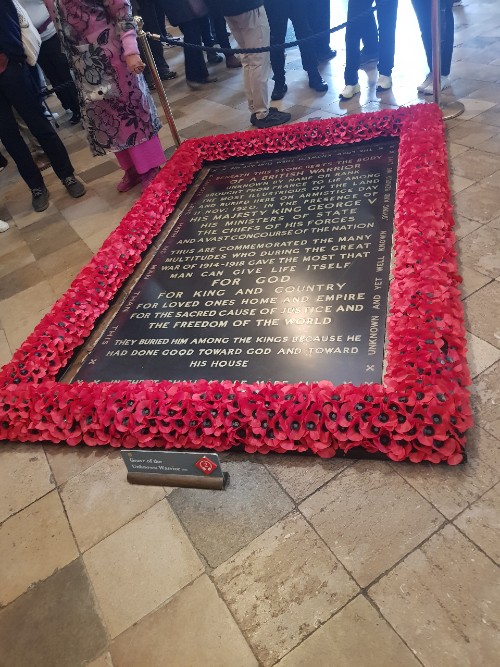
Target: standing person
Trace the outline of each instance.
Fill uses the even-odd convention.
[[[139,14],[143,20],[143,29],[147,32],[162,36],[165,31],[165,15],[163,9],[159,0],[132,0],[132,7],[134,14]],[[159,77],[163,81],[170,80],[177,77],[177,73],[171,70],[164,56],[162,43],[158,40],[148,38],[148,42]],[[146,65],[144,75],[150,89],[155,89],[154,80],[141,45],[139,43],[140,54]]]
[[[209,10],[209,15],[215,34],[216,41],[222,49],[230,49],[231,45],[229,41],[225,17],[223,15],[215,0],[206,0],[206,3]],[[241,68],[243,63],[233,54],[225,54],[226,64],[226,68]]]
[[[36,165],[26,144],[23,140],[13,113],[13,108],[18,112],[49,158],[55,172],[71,196],[77,198],[85,194],[85,186],[74,177],[74,169],[65,148],[50,122],[45,116],[32,68],[27,65],[17,10],[11,0],[0,0],[0,139],[15,162],[21,176],[31,190],[32,196],[32,205],[35,211],[40,212],[49,207],[49,194],[40,171]]]
[[[164,11],[171,25],[178,26],[184,36],[184,42],[202,47],[202,34],[206,28],[204,21],[208,22],[208,9],[203,0],[162,0]],[[209,75],[202,49],[185,46],[184,51],[186,84],[193,90],[201,89],[206,85],[217,81],[217,77]]]
[[[454,27],[453,0],[440,0],[441,55],[441,91],[451,86],[449,78],[454,45]],[[432,63],[432,0],[412,0],[412,4],[417,18],[426,55],[427,62],[429,69],[429,73],[424,81],[417,88],[418,91],[427,95],[432,95],[434,92],[433,86]]]
[[[62,52],[61,44],[54,25],[43,0],[19,0],[20,4],[25,8],[40,36],[42,41],[38,58],[38,64],[49,81],[61,103],[64,109],[71,112],[70,124],[76,125],[81,121],[81,114],[77,90],[72,78],[67,58]]]
[[[251,115],[250,123],[259,128],[265,128],[287,123],[291,118],[291,114],[279,111],[276,107],[269,107],[269,97],[268,82],[270,71],[270,60],[269,51],[259,53],[241,54],[241,60],[243,69],[244,87]],[[264,6],[264,0],[215,0],[225,18],[240,49],[270,47],[270,29]]]
[[[308,5],[308,22],[314,34],[320,34],[315,41],[316,56],[318,61],[323,61],[330,60],[336,57],[337,53],[330,45],[330,39],[331,35],[329,31],[331,27],[330,4],[330,0],[311,0]]]
[[[284,44],[286,38],[288,19],[292,21],[297,41],[309,37],[313,34],[308,22],[308,0],[263,0],[270,27],[270,45]],[[328,91],[328,85],[323,79],[318,69],[317,58],[313,40],[308,40],[299,45],[303,69],[307,72],[309,80],[309,87],[319,92],[324,92]],[[283,98],[288,89],[285,76],[285,53],[284,49],[271,49],[270,56],[275,84],[271,96],[271,100],[279,100]]]
[[[82,102],[82,119],[93,156],[104,155],[109,151],[115,153],[124,174],[116,189],[125,193],[140,182],[145,189],[166,160],[157,134],[161,126],[155,106],[142,73],[145,67],[140,57],[129,0],[47,0],[65,50],[71,61]]]
[[[369,29],[371,20],[369,14],[374,0],[349,0],[348,6],[347,25],[345,38],[346,44],[346,63],[344,75],[345,86],[339,97],[344,100],[348,100],[360,92],[358,73],[360,65],[360,42]],[[378,28],[378,68],[379,74],[377,82],[377,90],[389,90],[392,86],[392,70],[394,66],[395,38],[398,4],[398,0],[376,0]]]

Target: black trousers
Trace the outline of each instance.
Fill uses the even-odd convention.
[[[163,35],[165,32],[165,14],[161,3],[156,0],[140,0],[140,9],[144,24],[144,30],[151,33]],[[168,69],[168,65],[164,57],[163,51],[163,47],[160,41],[156,40],[148,39],[148,43],[150,47],[156,67],[160,69]],[[142,47],[140,43],[139,44],[142,58],[146,64],[146,69],[150,69],[144,55],[142,55]]]
[[[216,7],[209,7],[209,13],[215,34],[216,39],[218,44],[223,48],[231,49],[231,47],[227,33],[227,29],[226,20],[221,11]]]
[[[345,35],[346,45],[346,65],[344,75],[346,85],[354,85],[358,83],[358,71],[360,63],[360,43],[373,19],[369,18],[367,14],[372,6],[374,0],[349,0],[348,9],[348,24]],[[390,76],[394,67],[395,37],[398,4],[398,0],[376,0],[379,42],[378,51],[379,55],[378,68],[380,74]]]
[[[196,82],[203,82],[209,75],[204,56],[203,51],[187,47],[184,48],[185,68],[185,72],[186,80]],[[190,21],[180,23],[179,27],[183,34],[185,43],[202,45],[202,32],[205,28],[203,24],[203,19],[197,18]],[[204,17],[207,22],[209,17]]]
[[[454,27],[453,0],[440,0],[441,45],[441,75],[446,76],[450,75],[452,57],[454,44]],[[412,0],[412,4],[419,24],[429,70],[432,71],[432,21],[431,17],[432,13],[432,4],[431,0]]]
[[[25,64],[10,62],[6,69],[0,76],[0,139],[15,162],[22,177],[30,189],[44,186],[44,182],[40,171],[34,162],[30,150],[22,138],[16,121],[13,114],[12,107],[16,110],[40,144],[50,161],[58,178],[63,179],[73,174],[74,170],[67,152],[62,142],[49,121],[44,114],[39,93],[31,69]]]
[[[292,22],[297,40],[311,36],[313,33],[308,21],[308,5],[307,0],[265,0],[264,4],[270,27],[270,45],[283,44],[286,36],[288,19]],[[282,85],[285,81],[285,54],[284,49],[274,49],[269,53],[275,82]],[[303,69],[308,72],[317,70],[317,58],[313,39],[299,45]]]
[[[308,22],[314,34],[321,33],[328,30],[332,27],[331,23],[330,8],[330,0],[310,0],[308,4]],[[315,47],[317,56],[320,57],[330,49],[330,33],[326,33],[315,40]]]
[[[70,109],[76,117],[80,115],[80,109],[77,90],[72,78],[68,62],[66,56],[62,53],[60,40],[57,34],[42,43],[38,59],[38,63],[49,80],[64,109]]]

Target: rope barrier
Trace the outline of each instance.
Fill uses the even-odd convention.
[[[299,40],[276,45],[271,45],[263,47],[250,48],[246,49],[233,48],[229,49],[220,47],[208,47],[197,44],[191,44],[175,38],[164,38],[159,35],[153,34],[145,31],[146,37],[170,46],[176,46],[182,48],[187,47],[209,53],[220,53],[224,55],[252,54],[269,52],[275,50],[279,50],[293,48],[306,42],[318,40],[317,38],[329,34],[333,34],[347,27],[348,24],[357,21],[370,15],[377,11],[377,6],[373,6],[350,19],[350,20],[324,31],[319,32]],[[378,5],[391,1],[389,0],[378,0]]]

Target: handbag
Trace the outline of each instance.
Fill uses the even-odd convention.
[[[39,33],[34,26],[27,12],[20,4],[17,0],[12,0],[18,15],[22,41],[27,63],[31,66],[36,65],[40,50],[41,42],[41,38]]]

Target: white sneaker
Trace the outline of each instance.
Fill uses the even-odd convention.
[[[450,81],[448,76],[442,76],[441,79],[441,89],[442,91],[450,87],[451,85]],[[431,81],[429,85],[423,90],[424,95],[433,95],[434,93],[433,85],[433,81]]]
[[[432,72],[429,72],[426,77],[424,81],[419,85],[417,87],[417,91],[423,93],[428,86],[432,84],[433,78]]]
[[[392,86],[392,77],[387,75],[379,74],[377,84],[377,90],[389,90]]]
[[[354,85],[346,85],[342,92],[339,94],[340,99],[345,100],[351,99],[356,94],[360,93],[360,86],[361,85],[358,84]]]
[[[8,223],[2,220],[0,220],[0,233],[3,232],[7,231],[9,228],[10,227]]]

